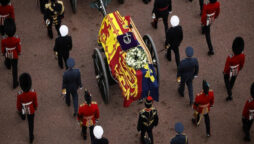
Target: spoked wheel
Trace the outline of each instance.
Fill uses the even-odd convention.
[[[143,39],[147,47],[148,48],[152,58],[153,65],[155,69],[158,82],[159,85],[160,75],[159,77],[160,73],[160,67],[159,60],[156,48],[154,43],[151,37],[149,37],[151,36],[147,34],[143,36]]]
[[[95,71],[97,82],[102,96],[105,103],[108,104],[109,102],[109,87],[108,78],[107,74],[104,60],[101,54],[99,49],[97,48],[94,49],[93,59]]]
[[[77,9],[77,0],[70,0],[71,5],[73,13],[76,13]]]

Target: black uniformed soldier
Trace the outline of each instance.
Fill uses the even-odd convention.
[[[170,12],[171,14],[172,8],[171,0],[155,0],[154,5],[153,12],[152,10],[154,21],[150,24],[152,24],[153,28],[157,29],[157,25],[159,17],[160,18],[164,19],[163,20],[165,31],[165,33],[168,28],[168,16]]]
[[[144,144],[146,144],[146,141],[150,139],[151,144],[153,144],[153,136],[152,131],[153,127],[158,125],[158,118],[157,111],[153,106],[152,108],[152,104],[153,98],[150,96],[149,95],[146,99],[145,106],[147,108],[142,109],[139,114],[139,116],[137,128],[138,131],[141,131],[141,142]],[[145,138],[145,134],[147,131],[149,139],[147,139]]]
[[[184,130],[184,125],[183,127],[182,123],[179,122],[175,124],[175,130],[177,133],[175,137],[171,139],[170,144],[188,144],[188,139],[186,135],[182,134],[182,133]]]
[[[48,31],[48,35],[51,39],[53,38],[52,25],[54,25],[58,33],[59,36],[60,34],[59,29],[61,24],[61,20],[64,16],[64,6],[62,1],[56,0],[50,0],[50,2],[46,4],[45,5],[44,15],[44,19],[46,23]]]
[[[72,48],[72,40],[71,36],[68,35],[68,27],[66,25],[62,25],[60,28],[60,32],[61,36],[60,35],[57,39],[56,37],[54,49],[55,54],[58,56],[58,64],[61,69],[63,68],[63,61],[64,61],[66,69],[68,69],[67,62],[66,62],[69,57],[69,52]]]
[[[172,26],[172,27],[167,30],[166,35],[166,40],[165,45],[167,49],[167,53],[166,56],[169,61],[171,61],[171,50],[173,50],[175,54],[175,59],[177,66],[178,66],[180,62],[179,47],[179,46],[183,39],[183,33],[182,28],[179,24],[179,20],[178,16],[175,15],[171,17],[170,22]]]

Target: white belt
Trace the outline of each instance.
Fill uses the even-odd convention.
[[[16,48],[17,47],[13,47],[11,48],[6,48],[6,52],[7,51],[15,50]]]
[[[207,14],[207,17],[210,17],[215,15],[215,12],[211,14]]]
[[[240,65],[236,65],[234,66],[230,66],[231,69],[234,69],[238,67]]]
[[[0,18],[5,18],[9,16],[9,14],[5,15],[0,15]]]
[[[22,106],[27,106],[33,103],[32,102],[31,100],[30,102],[24,103],[22,103]]]

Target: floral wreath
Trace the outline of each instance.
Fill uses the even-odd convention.
[[[138,47],[135,47],[131,49],[130,49],[127,51],[125,60],[128,66],[129,66],[135,69],[136,70],[142,68],[146,65],[148,61],[147,62],[147,57],[145,52],[141,46],[136,46]]]

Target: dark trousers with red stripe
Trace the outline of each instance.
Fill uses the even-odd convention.
[[[31,115],[27,114],[28,123],[29,131],[29,136],[30,142],[33,141],[34,137],[33,131],[34,129],[34,114],[29,114]],[[21,113],[21,119],[24,120],[26,119],[26,115],[22,115]]]
[[[90,126],[89,128],[90,134],[91,142],[92,144],[95,138],[94,134],[93,133],[94,126]],[[87,127],[86,126],[82,126],[82,135],[85,141],[87,138]]]
[[[242,117],[243,130],[245,134],[245,139],[250,139],[250,131],[253,121],[254,120],[250,120],[243,118]]]
[[[7,69],[11,69],[12,67],[12,71],[13,83],[13,88],[15,88],[18,84],[18,78],[17,80],[18,76],[18,68],[17,67],[18,63],[18,59],[12,59],[6,58],[4,64],[5,62],[5,67],[6,65]]]
[[[227,91],[228,97],[231,97],[232,99],[232,89],[234,85],[235,81],[237,77],[238,76],[232,76],[231,79],[229,74],[224,74],[224,80]]]

